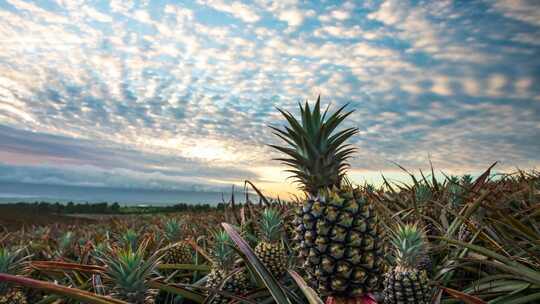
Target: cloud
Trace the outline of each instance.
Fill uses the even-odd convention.
[[[504,75],[500,74],[492,74],[488,79],[487,92],[489,95],[496,96],[500,96],[503,88],[507,82],[506,78]]]
[[[289,26],[294,28],[299,26],[303,23],[304,19],[303,15],[300,11],[296,10],[284,10],[279,13],[279,20],[286,21]]]
[[[114,143],[91,140],[85,140],[48,134],[23,131],[0,126],[0,151],[2,170],[0,181],[44,184],[133,188],[181,190],[210,190],[214,188],[224,189],[235,183],[241,184],[242,180],[235,180],[234,176],[242,176],[246,178],[256,178],[256,175],[248,170],[239,170],[235,168],[216,165],[211,166],[197,159],[203,155],[170,156],[137,150],[132,150]]]
[[[408,167],[422,166],[428,153],[444,168],[459,170],[482,166],[474,156],[481,155],[487,160],[504,160],[505,164],[534,167],[538,162],[539,107],[540,89],[534,84],[540,81],[538,47],[534,39],[540,32],[527,15],[522,2],[508,7],[477,2],[460,7],[446,1],[426,2],[392,1],[314,5],[307,1],[199,1],[189,5],[171,2],[158,6],[150,2],[122,1],[100,4],[64,1],[48,4],[11,0],[0,5],[0,124],[0,162],[21,173],[15,176],[45,181],[46,171],[65,165],[54,177],[57,184],[71,174],[81,174],[75,182],[96,184],[109,169],[115,183],[142,187],[145,180],[153,187],[161,182],[168,187],[189,187],[187,176],[194,176],[193,184],[219,187],[228,183],[241,183],[246,177],[262,183],[278,192],[286,183],[280,167],[270,159],[277,156],[266,144],[278,142],[266,126],[282,124],[275,106],[296,112],[297,102],[322,94],[322,100],[335,108],[346,103],[357,110],[346,125],[360,127],[361,135],[354,141],[361,151],[353,163],[354,167],[375,172],[394,169],[389,161],[397,161]]]
[[[506,17],[518,20],[536,26],[540,26],[540,8],[537,2],[533,0],[496,0],[493,4],[494,9],[502,13]]]
[[[256,22],[260,20],[260,18],[256,12],[251,8],[247,5],[240,2],[236,1],[229,3],[219,0],[202,0],[198,3],[206,5],[220,11],[228,13],[241,20],[247,23],[251,23]]]

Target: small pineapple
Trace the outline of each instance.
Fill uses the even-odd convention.
[[[28,302],[26,297],[20,290],[12,289],[6,294],[1,296],[0,297],[0,304],[27,304]]]
[[[217,289],[221,291],[235,295],[242,295],[247,293],[250,284],[248,274],[243,270],[239,270],[226,277],[221,277],[224,273],[218,273],[214,272],[209,274],[209,280],[211,279],[214,286],[213,289]],[[212,298],[208,303],[211,304],[227,304],[232,300],[224,295],[219,294],[215,294]],[[211,275],[214,278],[210,278]]]
[[[283,234],[283,221],[280,213],[278,210],[271,208],[266,208],[261,215],[260,226],[261,241],[255,248],[255,253],[257,256],[271,273],[277,278],[281,277],[285,274],[287,267],[287,254],[281,238]]]
[[[329,296],[337,300],[353,300],[375,289],[379,284],[379,278],[382,271],[383,253],[383,233],[370,196],[362,189],[347,182],[345,173],[349,167],[348,160],[356,149],[345,142],[358,131],[357,127],[338,130],[339,125],[353,112],[343,112],[345,105],[332,114],[321,110],[319,97],[312,111],[307,101],[304,106],[300,105],[300,119],[295,118],[290,112],[278,109],[284,116],[288,124],[284,129],[272,128],[277,136],[285,142],[285,146],[270,145],[283,153],[286,157],[276,159],[289,166],[293,177],[307,196],[296,213],[296,224],[295,251],[302,263],[301,267],[306,271],[309,284],[324,296]]]
[[[390,240],[394,250],[395,266],[385,275],[384,286],[384,303],[389,304],[426,304],[430,303],[431,295],[431,290],[426,270],[419,269],[420,259],[425,252],[424,237],[424,232],[415,224],[408,224],[404,225],[399,225],[395,231],[393,231]]]
[[[212,258],[212,271],[208,274],[205,287],[211,289],[218,290],[238,295],[247,293],[250,285],[248,273],[243,269],[234,271],[231,269],[234,263],[236,256],[234,249],[230,246],[231,242],[229,235],[222,230],[213,233],[213,247],[210,253]],[[212,304],[222,304],[229,303],[230,299],[220,294],[213,294],[207,303]]]
[[[139,246],[134,252],[130,246],[118,249],[109,249],[107,253],[101,254],[100,259],[107,269],[104,276],[112,286],[111,296],[128,302],[134,304],[153,304],[156,293],[156,291],[151,289],[148,284],[156,270],[159,263],[160,256],[156,252],[145,259],[145,246]]]
[[[419,183],[419,184],[415,186],[414,191],[416,201],[419,205],[423,205],[430,201],[433,197],[433,192],[429,185],[424,183]]]
[[[127,247],[131,248],[132,251],[136,251],[138,247],[139,241],[139,233],[136,231],[132,229],[127,229],[124,233],[120,235],[120,241],[122,246],[127,248]]]
[[[57,240],[57,248],[56,255],[62,259],[66,259],[76,261],[77,257],[76,253],[74,249],[76,248],[75,244],[76,238],[75,240],[75,235],[73,232],[69,231],[60,236]]]
[[[171,244],[165,251],[164,260],[165,264],[191,264],[193,261],[193,256],[192,247],[185,241],[181,239],[181,222],[175,219],[171,219],[166,221],[164,229],[165,236]]]
[[[470,242],[475,233],[480,229],[482,220],[485,215],[485,210],[480,206],[477,211],[470,216],[467,222],[462,222],[460,227],[459,227],[457,235],[457,239],[462,242]]]
[[[451,176],[448,180],[447,189],[449,198],[448,198],[450,205],[455,211],[459,212],[459,211],[463,205],[464,201],[464,190],[463,186],[460,185],[459,178],[456,176]]]
[[[23,248],[13,251],[2,247],[0,250],[0,273],[5,273],[15,275],[20,275],[24,267],[25,261],[31,257],[23,253],[25,249]],[[0,284],[0,304],[28,304],[27,299],[25,295],[19,290],[9,286],[4,282]]]

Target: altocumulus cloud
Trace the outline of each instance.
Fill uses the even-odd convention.
[[[0,145],[1,181],[172,189],[218,189],[248,178],[275,192],[287,191],[285,176],[269,158],[276,156],[264,143],[276,143],[266,126],[280,123],[275,105],[294,111],[297,101],[319,95],[334,108],[348,102],[356,110],[348,124],[361,130],[353,142],[361,148],[352,163],[357,177],[367,173],[395,171],[392,160],[410,168],[425,167],[429,154],[437,168],[456,172],[479,171],[493,161],[501,161],[500,169],[537,167],[540,161],[540,37],[540,6],[531,1],[426,2],[416,1],[326,1],[322,3],[299,1],[243,1],[203,0],[165,3],[114,1],[98,4],[88,1],[46,1],[38,3],[10,0],[0,3]]]

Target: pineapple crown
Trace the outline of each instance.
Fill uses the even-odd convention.
[[[394,248],[397,265],[408,268],[413,268],[417,265],[419,257],[425,252],[426,248],[425,243],[424,245],[425,235],[423,229],[419,228],[417,224],[407,224],[403,225],[399,224],[396,229],[391,232],[390,241]]]
[[[345,105],[332,114],[328,116],[328,108],[321,114],[320,95],[312,111],[307,101],[304,106],[300,105],[301,121],[298,121],[290,112],[277,108],[285,118],[288,124],[283,130],[271,126],[276,136],[286,142],[286,146],[269,145],[288,156],[284,158],[277,158],[281,163],[293,168],[286,171],[293,174],[292,178],[300,184],[300,188],[309,194],[316,195],[320,189],[335,186],[339,187],[349,165],[347,161],[355,150],[352,146],[344,142],[358,132],[358,128],[349,128],[336,132],[336,128],[353,112],[343,112]]]
[[[23,270],[25,261],[31,257],[23,254],[25,248],[20,248],[16,250],[11,250],[7,248],[3,247],[0,250],[0,273],[5,273],[15,275],[19,274]],[[7,283],[0,283],[0,294],[3,294],[7,287]]]
[[[58,248],[63,251],[64,250],[69,249],[72,245],[74,241],[75,237],[75,235],[70,231],[67,232],[59,237],[58,242]]]
[[[129,247],[132,251],[136,251],[137,249],[138,242],[139,238],[139,234],[134,230],[132,229],[128,229],[121,235],[120,240],[121,242],[124,247]]]
[[[429,185],[430,184],[424,183],[419,183],[414,187],[416,201],[420,203],[424,203],[432,199],[433,194],[432,190]]]
[[[229,235],[222,229],[212,232],[213,244],[211,251],[211,255],[214,263],[221,267],[225,267],[231,264],[234,258],[235,253],[233,248],[231,246],[232,241]]]
[[[460,185],[460,181],[459,177],[455,176],[450,176],[448,179],[448,187],[447,185],[448,191],[450,204],[455,208],[461,206],[463,202],[463,187],[464,186]]]
[[[164,225],[164,229],[165,237],[171,242],[180,240],[181,238],[181,227],[182,223],[178,220],[173,218],[166,221]]]
[[[106,265],[106,269],[105,275],[114,285],[114,290],[120,298],[127,300],[131,303],[143,303],[149,290],[148,283],[152,274],[154,273],[159,263],[160,256],[157,252],[145,259],[145,246],[141,245],[135,250],[130,246],[118,249],[109,249],[105,252],[100,253],[99,259]]]
[[[461,177],[461,183],[465,186],[469,186],[471,185],[473,181],[473,177],[469,174],[466,174]]]
[[[262,212],[260,222],[261,236],[264,241],[272,242],[276,242],[281,240],[283,229],[283,220],[279,210],[272,208],[267,208]]]

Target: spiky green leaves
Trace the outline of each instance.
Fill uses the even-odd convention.
[[[140,246],[134,251],[129,245],[124,248],[118,249],[110,249],[107,253],[102,255],[100,259],[105,265],[107,270],[105,274],[106,278],[113,283],[114,294],[119,298],[127,301],[131,303],[143,304],[149,296],[150,289],[148,283],[159,262],[160,255],[157,253],[145,258],[145,246]]]
[[[17,275],[23,270],[25,261],[31,257],[23,253],[26,249],[22,248],[16,250],[12,250],[2,247],[0,250],[0,273],[4,273],[8,274]],[[4,294],[7,288],[6,283],[0,283],[0,294]]]
[[[22,268],[23,262],[30,257],[24,254],[24,247],[16,250],[10,250],[6,248],[0,248],[0,273],[17,274]]]
[[[164,232],[167,239],[171,242],[179,241],[181,238],[181,222],[175,219],[170,219],[165,222],[164,228]]]
[[[276,242],[280,241],[282,236],[283,230],[283,222],[282,217],[279,211],[273,208],[267,208],[261,213],[260,223],[260,227],[261,237],[264,241],[271,242]]]
[[[270,145],[284,154],[288,157],[276,159],[293,168],[286,171],[293,173],[292,177],[300,184],[300,188],[308,193],[315,195],[321,189],[339,185],[349,166],[347,161],[355,150],[351,145],[345,144],[346,140],[358,132],[358,128],[352,128],[336,131],[337,127],[353,112],[343,112],[345,105],[328,117],[328,108],[321,114],[320,95],[312,111],[307,101],[303,107],[300,103],[301,120],[299,121],[288,111],[278,109],[285,118],[288,124],[283,130],[275,127],[270,127],[275,131],[274,134],[283,140],[288,146]]]
[[[125,232],[120,235],[120,241],[123,247],[129,247],[132,251],[136,251],[138,246],[139,238],[139,233],[136,231],[132,229],[127,229]]]
[[[425,251],[425,235],[423,230],[416,224],[406,224],[402,225],[398,225],[394,231],[391,231],[391,235],[390,240],[394,248],[395,256],[397,265],[406,268],[412,268],[416,267]]]
[[[212,257],[213,261],[212,262],[218,267],[225,270],[228,266],[232,266],[235,256],[235,250],[231,247],[232,241],[229,235],[222,229],[212,232],[212,237],[213,241],[212,248],[210,253]]]

